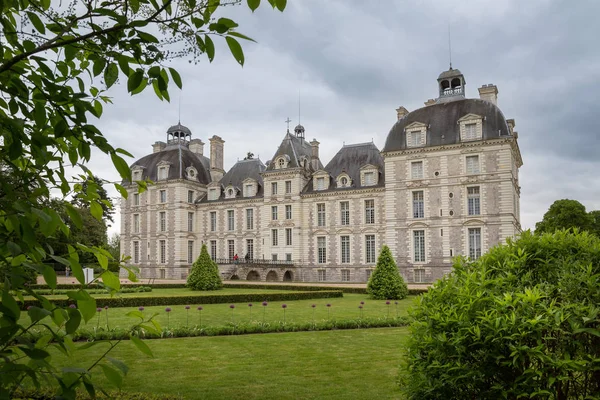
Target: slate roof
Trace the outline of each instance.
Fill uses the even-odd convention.
[[[460,143],[460,133],[458,120],[468,114],[475,114],[483,117],[482,140],[506,137],[511,135],[504,115],[496,105],[488,101],[477,99],[460,99],[428,106],[415,110],[396,122],[388,134],[383,152],[402,150],[407,149],[405,128],[416,121],[428,126],[426,137],[426,146],[436,146]]]
[[[230,185],[240,190],[237,193],[236,198],[230,199],[225,199],[225,194],[222,190],[218,199],[210,201],[233,200],[246,198],[243,193],[243,181],[249,178],[253,179],[258,182],[258,190],[254,197],[263,197],[264,193],[263,185],[263,181],[261,173],[265,171],[266,167],[260,159],[238,160],[235,165],[226,173],[220,181],[221,188],[224,188]],[[207,202],[208,200],[207,196],[204,196],[200,202]]]
[[[171,133],[180,131],[187,134],[191,135],[191,132],[189,128],[180,124],[176,124],[178,125],[171,126],[167,131],[167,133]]]
[[[360,183],[360,172],[361,168],[369,164],[376,166],[379,170],[379,174],[378,185],[368,187],[379,187],[384,186],[384,161],[378,148],[372,142],[367,143],[344,145],[332,159],[323,169],[329,173],[330,177],[330,182],[329,189],[317,191],[313,189],[313,180],[311,179],[304,189],[303,193],[312,192],[325,192],[337,190],[338,191],[361,188]],[[341,188],[336,188],[336,178],[343,172],[347,173],[351,179],[352,183],[351,187]]]
[[[457,69],[452,69],[452,68],[448,70],[443,72],[438,76],[438,80],[455,77],[461,76],[463,74]]]
[[[310,143],[288,132],[285,136],[274,156],[272,157],[271,161],[266,169],[267,171],[271,171],[275,169],[275,160],[282,155],[286,155],[289,157],[288,168],[295,168],[300,166],[300,158],[305,155],[309,163],[312,155],[312,149]],[[319,161],[319,167],[322,168],[322,165]]]
[[[211,182],[210,173],[210,161],[207,157],[199,155],[190,151],[186,146],[170,145],[160,152],[152,153],[134,162],[130,167],[143,166],[142,179],[150,178],[149,179],[156,182],[158,179],[158,165],[162,160],[170,163],[168,179],[180,179],[180,163],[179,158],[181,153],[183,171],[181,175],[185,180],[186,175],[185,169],[192,166],[197,170],[198,183],[207,184]],[[128,184],[129,182],[124,181],[123,184]]]

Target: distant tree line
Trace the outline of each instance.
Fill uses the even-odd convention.
[[[577,200],[565,199],[555,201],[544,215],[542,221],[536,223],[535,234],[552,233],[557,230],[566,229],[571,229],[575,228],[581,231],[586,231],[600,237],[600,210],[596,210],[587,212],[586,207]]]

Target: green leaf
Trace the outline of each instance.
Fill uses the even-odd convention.
[[[56,289],[57,281],[56,273],[54,269],[48,265],[44,265],[42,274],[47,285],[52,289]]]
[[[27,312],[32,322],[36,322],[39,321],[48,316],[51,316],[52,314],[50,311],[45,309],[33,306],[29,308]]]
[[[115,369],[109,366],[104,364],[100,364],[100,366],[109,382],[114,385],[118,388],[120,388],[122,384],[122,377],[119,372]]]
[[[142,312],[138,310],[134,310],[127,313],[126,316],[132,317],[139,318],[143,320],[144,318],[144,316]]]
[[[127,87],[128,85],[128,92],[132,92],[140,86],[144,77],[144,73],[143,70],[139,69],[129,76]]]
[[[76,227],[81,229],[83,225],[83,222],[80,214],[78,210],[71,204],[67,202],[63,205],[65,205],[66,211],[70,219],[75,225]]]
[[[245,35],[238,32],[230,32],[229,31],[228,36],[232,36],[247,40],[251,41],[256,43],[257,42],[253,39]]]
[[[262,0],[247,0],[248,7],[250,8],[253,13],[260,5],[260,1]]]
[[[93,75],[96,76],[100,75],[106,66],[106,61],[104,58],[100,57],[94,61],[93,70]]]
[[[120,282],[119,278],[112,273],[113,272],[107,270],[102,273],[101,278],[105,285],[117,291],[120,289]]]
[[[91,300],[78,300],[77,303],[78,308],[81,312],[86,323],[94,317],[97,311],[96,310],[96,300],[92,298]]]
[[[153,358],[153,354],[149,347],[141,339],[136,336],[130,336],[130,339],[141,352]]]
[[[81,313],[76,309],[70,309],[68,310],[69,318],[65,325],[65,330],[67,334],[71,334],[75,332],[79,326],[81,322]]]
[[[27,12],[27,15],[29,19],[38,32],[40,32],[42,35],[45,34],[46,29],[44,24],[41,20],[38,15],[32,12]]]
[[[109,88],[117,81],[119,73],[117,65],[114,63],[110,63],[104,72],[104,78],[107,88]]]
[[[182,83],[181,78],[178,72],[174,69],[173,68],[169,68],[170,73],[173,80],[179,89],[182,89]]]
[[[205,35],[205,41],[204,39],[206,53],[208,57],[210,62],[212,62],[214,58],[215,54],[215,49],[214,44],[211,38],[207,35]]]
[[[233,38],[229,36],[227,38],[226,36],[226,41],[232,54],[238,63],[243,66],[244,62],[244,56],[242,48],[238,41]]]
[[[122,375],[127,375],[129,369],[127,365],[123,362],[119,360],[109,357],[107,357],[108,360],[124,374]]]
[[[108,257],[105,255],[99,252],[97,252],[96,255],[96,257],[101,267],[105,270],[109,269],[108,268]]]
[[[276,7],[277,7],[279,11],[283,12],[285,9],[287,4],[287,0],[275,0]]]
[[[98,203],[94,201],[90,203],[90,211],[93,217],[99,221],[103,220],[102,219],[103,211],[102,206]]]
[[[232,20],[228,18],[219,18],[217,23],[225,26],[229,29],[231,29],[239,26],[237,23]]]
[[[139,11],[140,5],[139,0],[130,0],[129,3],[130,6],[133,13],[137,13]]]
[[[0,310],[5,314],[11,317],[17,322],[20,317],[20,310],[16,301],[13,296],[9,293],[9,289],[8,285],[4,285],[2,292],[2,302],[0,305]]]
[[[111,152],[111,157],[113,164],[116,168],[122,178],[125,180],[131,181],[131,171],[124,159],[114,152],[112,154]]]
[[[122,185],[115,183],[114,186],[119,192],[123,198],[127,199],[128,197],[128,193],[127,191]]]

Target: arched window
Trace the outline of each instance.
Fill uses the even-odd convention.
[[[283,168],[285,165],[285,160],[282,158],[281,157],[278,161],[278,166],[279,168]]]

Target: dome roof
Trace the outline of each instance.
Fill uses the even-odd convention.
[[[197,173],[193,180],[203,184],[207,184],[211,182],[210,172],[210,160],[203,156],[194,153],[184,146],[169,146],[169,148],[155,153],[150,154],[134,162],[131,166],[132,169],[137,166],[142,167],[142,179],[148,178],[154,182],[158,181],[158,169],[159,163],[163,162],[168,163],[169,167],[167,180],[180,179],[180,177],[187,178],[186,168],[193,167]],[[184,171],[180,172],[180,165]]]
[[[191,135],[191,133],[190,129],[185,126],[184,126],[179,123],[176,125],[172,126],[167,130],[167,134],[177,132],[182,132]]]
[[[511,136],[505,117],[499,108],[493,103],[478,99],[462,99],[436,104],[418,109],[408,114],[403,118],[397,121],[388,134],[383,152],[402,150],[406,149],[406,127],[416,122],[424,124],[428,126],[426,134],[426,147],[461,143],[460,136],[460,125],[457,121],[469,114],[474,114],[483,117],[482,132],[482,140]]]
[[[448,70],[443,72],[439,75],[438,80],[443,79],[451,78],[461,76],[463,75],[460,70],[451,68]]]
[[[294,130],[295,132],[300,131],[305,131],[305,129],[303,125],[299,124],[294,128]]]

